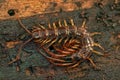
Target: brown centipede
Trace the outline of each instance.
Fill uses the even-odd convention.
[[[82,62],[85,60],[89,60],[95,68],[96,66],[93,61],[90,57],[92,54],[92,52],[97,54],[100,55],[104,56],[105,54],[102,53],[94,50],[93,47],[96,46],[104,50],[104,48],[99,44],[94,42],[94,40],[92,38],[93,35],[100,34],[99,32],[89,33],[86,28],[86,20],[83,20],[83,22],[81,26],[75,26],[75,25],[72,18],[71,20],[70,18],[71,26],[68,26],[66,20],[62,20],[64,21],[64,25],[61,24],[61,21],[58,22],[59,26],[58,28],[54,22],[52,28],[49,24],[48,28],[43,27],[45,26],[40,25],[40,27],[35,27],[31,32],[24,26],[19,18],[20,17],[17,17],[18,21],[23,29],[32,36],[31,37],[31,38],[25,42],[20,46],[17,56],[16,54],[16,59],[8,63],[8,64],[12,64],[14,62],[18,61],[20,58],[20,51],[21,51],[23,46],[32,40],[36,43],[38,47],[37,50],[40,53],[51,63],[57,66],[62,66],[70,68],[77,67]],[[50,50],[50,47],[53,47],[53,50]]]

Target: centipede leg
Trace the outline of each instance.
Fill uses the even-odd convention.
[[[99,34],[100,35],[102,33],[98,32],[97,32],[90,33],[90,36],[93,36]]]
[[[71,48],[71,45],[70,47],[66,47],[64,44],[63,48],[67,51],[72,52],[70,53],[75,53],[77,51],[78,47],[76,49],[72,47],[76,46],[74,44]]]
[[[63,44],[63,48],[67,51],[74,53],[76,51],[74,49],[70,48],[70,43],[66,42]],[[67,45],[66,46],[66,44],[67,44]]]
[[[40,52],[39,48],[37,48],[37,51],[45,57],[46,59],[51,60],[58,62],[66,62],[66,61],[54,58],[48,56],[41,51]]]
[[[13,63],[19,60],[20,60],[21,51],[24,46],[25,45],[33,39],[34,38],[31,38],[29,39],[21,45],[18,51],[17,55],[15,59],[8,63],[8,65]]]
[[[93,50],[92,51],[92,52],[98,55],[104,56],[104,54],[100,52]]]
[[[92,64],[94,68],[98,68],[97,67],[91,58],[87,58],[87,60],[89,60],[91,64]]]
[[[73,52],[73,53],[77,51],[75,50],[79,48],[79,46],[78,42],[75,41],[77,40],[68,40],[70,41],[66,43],[62,46],[67,50]],[[76,46],[76,47],[75,48],[75,46]]]
[[[103,51],[104,49],[101,45],[97,43],[93,43],[93,45],[98,47],[102,49]]]
[[[83,28],[87,27],[85,26],[86,24],[86,20],[84,20],[81,27]]]
[[[58,54],[55,54],[49,51],[48,50],[47,48],[45,48],[43,45],[41,48],[44,50],[45,52],[49,54],[49,56],[41,52],[39,49],[37,49],[39,53],[41,53],[44,57],[50,61],[50,63],[54,64],[54,65],[56,65],[56,66],[63,66],[64,68],[65,66],[72,66],[72,65],[77,65],[78,64],[77,61],[72,62],[72,61],[66,61],[66,60],[62,59],[63,57],[68,56],[66,54],[60,54],[59,56]],[[49,57],[50,56],[50,57]]]
[[[68,51],[73,52],[73,53],[77,51],[76,50],[71,48],[69,48],[64,45],[63,48]]]
[[[70,69],[74,68],[80,65],[80,63],[84,60],[81,60],[79,61],[75,64],[67,68]]]
[[[48,44],[47,48],[48,47],[55,43],[58,39],[59,38],[55,38],[50,41],[53,41],[49,44]]]
[[[71,43],[75,43],[76,42],[72,41],[70,37],[68,37],[63,41],[62,42],[63,38],[62,37],[62,41],[61,38],[59,42],[58,40],[58,43],[63,42],[63,43],[61,47],[64,48],[60,50],[60,48],[58,50],[58,48],[54,46],[54,47],[56,50],[57,51],[61,53],[63,53],[60,51],[65,51],[73,53],[77,51],[74,49],[70,48],[71,44]]]
[[[50,62],[55,65],[58,66],[68,67],[67,68],[67,69],[71,69],[76,67],[79,66],[80,63],[84,61],[83,60],[79,60],[79,61],[74,60],[70,62],[66,63],[68,62],[60,63],[55,63],[55,62],[51,60]]]
[[[64,45],[62,49],[55,46],[55,45],[53,46],[56,51],[60,54],[63,55],[61,54],[65,54],[67,57],[67,55],[71,55],[75,53],[77,51],[75,49],[69,48],[65,48]]]
[[[55,47],[57,46],[53,46],[55,50],[61,54],[71,55],[69,54],[73,53],[68,51]]]
[[[42,49],[52,57],[55,58],[61,58],[67,56],[64,54],[55,54],[47,49],[48,48],[42,47]]]
[[[41,46],[45,45],[46,44],[51,41],[49,38],[47,38],[41,42]]]
[[[18,21],[21,26],[27,33],[31,34],[31,32],[24,26],[19,17],[17,12],[15,10],[16,16],[16,17]]]
[[[51,63],[57,66],[65,67],[70,66],[71,66],[77,63],[78,62],[74,62],[64,63],[56,63],[51,60],[50,61]]]

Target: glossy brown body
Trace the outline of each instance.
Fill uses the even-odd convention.
[[[32,31],[32,37],[36,39],[39,38],[44,39],[42,38],[52,37],[65,36],[72,35],[70,34],[75,35],[77,35],[75,34],[79,31],[78,30],[76,26],[72,27],[73,26],[69,27],[66,27],[65,25],[65,27],[51,28],[42,29],[38,28]]]

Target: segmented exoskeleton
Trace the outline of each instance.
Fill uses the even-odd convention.
[[[88,31],[87,31],[85,26],[86,22],[87,21],[83,21],[83,23],[81,27],[76,27],[78,26],[73,25],[70,27],[67,26],[55,28],[52,30],[55,31],[54,29],[57,29],[57,34],[59,34],[55,37],[57,38],[52,38],[55,40],[50,40],[50,44],[49,42],[46,47],[45,44],[46,45],[45,43],[43,47],[39,47],[41,48],[48,54],[45,54],[40,51],[38,51],[52,63],[55,65],[60,66],[66,66],[72,68],[70,67],[75,67],[79,65],[82,61],[87,60],[89,60],[93,65],[95,68],[95,65],[90,57],[91,56],[91,52],[93,52],[100,55],[105,55],[97,51],[93,50],[93,47],[96,46],[100,47],[103,51],[104,50],[100,45],[94,42],[91,36],[97,34],[101,34],[97,32],[90,34],[92,33],[88,33]],[[50,50],[48,45],[51,44],[50,47],[51,45],[54,49],[54,51],[52,51]],[[72,22],[70,23],[74,24],[73,21],[73,20],[71,20]],[[63,34],[62,34],[59,32],[63,32]],[[64,36],[61,35],[66,35]],[[39,40],[38,43],[40,42]],[[55,33],[53,34],[55,35]],[[41,42],[40,45],[41,46]],[[61,30],[62,29],[64,30]],[[40,31],[39,32],[40,34]]]
[[[90,57],[91,56],[91,52],[93,52],[100,55],[105,55],[100,52],[94,50],[93,47],[96,46],[97,46],[104,50],[99,44],[95,43],[93,39],[92,40],[92,36],[96,34],[101,34],[97,32],[91,33],[89,33],[86,28],[86,20],[83,20],[83,24],[82,25],[77,27],[77,26],[74,25],[73,19],[70,19],[71,25],[72,26],[68,26],[66,20],[62,20],[64,21],[64,25],[62,25],[60,21],[58,22],[59,26],[55,26],[57,25],[54,23],[52,28],[50,24],[48,28],[43,27],[45,26],[40,25],[40,27],[35,27],[31,32],[27,29],[25,27],[22,23],[20,19],[18,17],[18,20],[22,28],[32,36],[32,38],[27,41],[20,47],[17,55],[15,60],[14,60],[8,63],[10,64],[20,59],[20,52],[23,46],[27,43],[32,40],[36,43],[38,47],[37,50],[50,62],[55,65],[60,66],[71,67],[75,67],[79,65],[79,64],[85,60],[89,60],[93,65],[95,68],[95,65]],[[50,47],[54,48],[51,51]]]

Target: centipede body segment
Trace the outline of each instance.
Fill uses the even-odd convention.
[[[49,25],[46,29],[45,27],[41,25],[34,27],[34,28],[31,32],[27,29],[26,28],[22,23],[20,19],[18,17],[18,20],[21,26],[25,31],[31,35],[31,38],[22,45],[21,46],[19,49],[17,56],[16,54],[16,59],[8,63],[9,64],[15,62],[20,59],[20,51],[21,51],[23,46],[32,40],[38,45],[35,46],[39,47],[37,49],[37,51],[41,54],[51,63],[57,66],[61,66],[65,67],[70,68],[76,67],[80,65],[80,63],[86,60],[89,60],[95,68],[96,66],[93,61],[90,57],[92,54],[93,53],[104,56],[104,54],[100,52],[96,51],[95,51],[93,47],[96,46],[104,50],[102,46],[100,46],[100,44],[94,42],[92,36],[98,34],[101,34],[97,32],[91,33],[90,34],[87,30],[86,24],[86,20],[83,20],[83,21],[82,25],[78,26],[75,26],[73,19],[70,19],[71,26],[68,26],[67,21],[65,20],[63,20],[64,24],[65,25],[61,24],[61,21],[58,21],[59,26],[56,26],[56,25],[54,22],[52,26],[49,24]],[[52,47],[52,50],[49,48]]]

